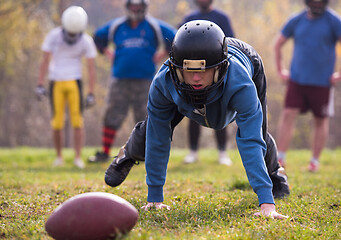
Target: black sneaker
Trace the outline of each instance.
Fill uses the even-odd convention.
[[[134,164],[139,164],[139,162],[126,157],[124,147],[122,147],[118,155],[114,158],[112,162],[107,169],[105,173],[105,180],[106,184],[112,187],[115,187],[120,185],[126,178]]]
[[[284,198],[284,197],[289,195],[290,193],[289,187],[286,174],[285,173],[283,168],[281,168],[274,174],[270,175],[270,177],[273,183],[273,190],[272,190],[274,198],[279,199]]]
[[[94,156],[90,156],[88,159],[89,162],[91,163],[106,162],[109,160],[109,155],[107,153],[103,152],[97,151]]]

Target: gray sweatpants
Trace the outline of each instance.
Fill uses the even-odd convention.
[[[115,129],[119,129],[121,126],[123,121],[126,117],[129,110],[129,106],[133,108],[135,122],[138,122],[144,120],[147,114],[147,105],[149,88],[152,80],[122,79],[112,79],[106,110],[104,118],[104,126],[109,127]]]

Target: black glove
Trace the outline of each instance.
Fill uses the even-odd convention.
[[[95,104],[95,98],[93,94],[88,94],[86,98],[85,104],[85,108],[89,108],[94,106]]]
[[[43,87],[45,86],[39,85],[38,85],[35,90],[35,92],[36,96],[39,101],[42,101],[43,99],[47,94],[47,92],[45,88]]]

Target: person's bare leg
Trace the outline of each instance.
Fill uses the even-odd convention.
[[[81,156],[81,151],[83,143],[83,128],[74,128],[74,146],[75,154],[75,158],[80,158]]]
[[[82,159],[81,158],[81,151],[83,143],[83,128],[74,128],[74,144],[75,158],[74,163],[77,167],[82,168],[84,168],[84,164]]]
[[[57,156],[57,158],[54,163],[55,166],[62,165],[63,163],[62,153],[63,137],[62,130],[60,129],[56,130],[53,130],[53,139],[56,152]]]
[[[278,152],[283,154],[287,151],[290,145],[295,124],[296,120],[295,122],[297,116],[299,112],[299,109],[285,108],[281,116],[278,129],[277,140],[277,144]],[[279,156],[279,161],[281,165],[281,166],[285,167],[285,157],[283,156]]]
[[[311,161],[309,166],[309,170],[313,172],[317,171],[319,166],[319,159],[327,140],[329,131],[329,119],[328,117],[324,118],[319,118],[315,117],[314,120],[314,130],[312,140],[312,147],[311,145],[312,156]]]
[[[327,140],[329,131],[329,118],[314,118],[314,130],[312,146],[312,156],[317,159],[319,159],[319,158]]]
[[[63,138],[62,134],[62,130],[53,130],[53,134],[54,144],[57,156],[61,158],[62,156],[62,139],[63,141],[62,136]]]

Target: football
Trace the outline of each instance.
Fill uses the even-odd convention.
[[[88,192],[90,193],[79,194],[69,199],[57,207],[48,218],[45,224],[45,229],[50,236],[55,239],[67,239],[71,240],[75,239],[90,240],[102,240],[114,238],[119,235],[127,233],[134,227],[137,222],[139,214],[135,207],[124,199],[113,194],[101,192]]]

